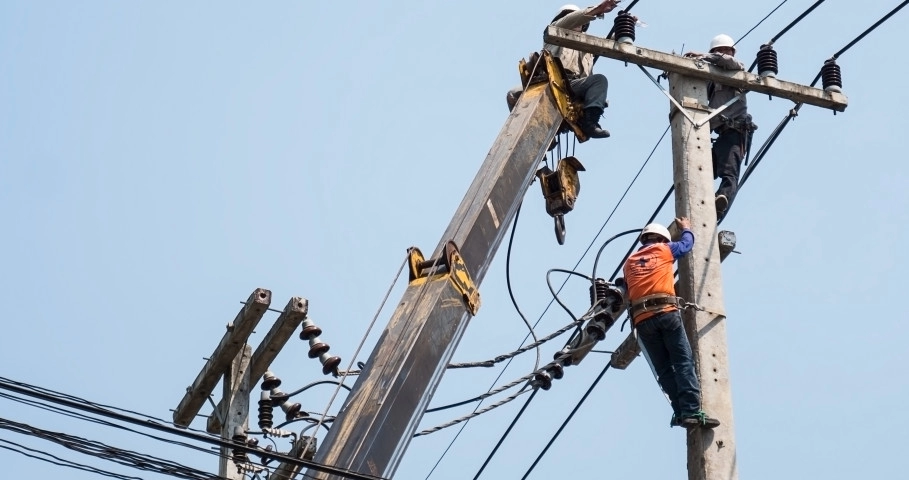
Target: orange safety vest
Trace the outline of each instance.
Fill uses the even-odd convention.
[[[643,247],[629,257],[624,266],[623,271],[629,300],[634,304],[645,297],[654,296],[668,296],[675,297],[673,264],[675,259],[667,243],[654,243]],[[655,309],[648,309],[632,318],[635,325],[646,319],[661,313],[678,309],[674,304],[667,304]]]

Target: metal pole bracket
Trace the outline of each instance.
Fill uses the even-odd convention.
[[[423,282],[430,279],[435,280],[449,279],[458,292],[462,295],[468,311],[472,315],[476,315],[480,306],[480,294],[456,245],[453,241],[449,241],[445,244],[443,255],[439,258],[426,260],[421,251],[416,246],[408,249],[410,273],[409,278],[410,283]]]

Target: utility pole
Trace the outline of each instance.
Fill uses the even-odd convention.
[[[226,373],[223,380],[223,402],[228,406],[225,410],[226,414],[223,419],[220,434],[223,439],[231,439],[238,430],[244,432],[243,437],[248,426],[250,383],[249,369],[251,353],[251,348],[248,344],[244,344],[241,350],[233,360],[230,368]],[[231,449],[221,446],[220,450],[219,467],[219,475],[229,480],[245,480],[245,474],[233,460]]]
[[[672,142],[676,216],[689,216],[696,241],[692,252],[679,262],[678,292],[681,297],[700,306],[704,310],[685,310],[683,317],[696,362],[696,370],[700,380],[703,409],[723,422],[717,429],[695,428],[687,431],[688,480],[734,480],[738,478],[737,471],[733,413],[731,397],[720,264],[721,258],[715,213],[709,119],[714,113],[707,106],[707,85],[709,81],[840,111],[846,108],[846,98],[841,94],[741,72],[729,72],[698,61],[550,26],[544,36],[545,42],[669,72]],[[626,352],[630,350],[627,339],[623,344]]]
[[[270,306],[271,291],[258,287],[249,297],[232,322],[227,325],[227,331],[191,386],[187,387],[186,393],[173,413],[174,426],[185,428],[189,426],[211,394],[218,381],[223,379],[223,396],[208,419],[207,432],[219,433],[224,440],[245,442],[247,436],[250,399],[250,385],[261,377],[295,330],[306,317],[308,310],[308,301],[300,297],[292,297],[258,347],[253,351],[247,340]],[[220,450],[219,476],[231,480],[245,480],[248,463],[245,458],[238,464],[232,456],[232,449],[222,446]]]
[[[702,307],[704,311],[685,309],[682,314],[695,359],[696,372],[701,382],[701,407],[712,416],[721,419],[721,425],[715,429],[691,429],[687,431],[689,479],[736,479],[737,475],[731,390],[729,381],[719,248],[716,241],[716,228],[717,220],[714,201],[713,178],[709,121],[697,130],[694,125],[705,120],[711,112],[707,108],[707,81],[673,73],[668,76],[672,97],[687,110],[688,117],[676,111],[671,120],[676,215],[691,218],[691,228],[696,240],[692,251],[679,261],[679,296]]]

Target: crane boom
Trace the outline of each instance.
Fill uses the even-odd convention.
[[[388,478],[392,477],[463,334],[471,314],[456,276],[467,277],[473,288],[478,287],[511,223],[541,159],[563,122],[556,95],[546,82],[529,85],[508,118],[429,261],[411,261],[411,282],[316,455],[316,462]],[[452,245],[456,246],[461,267],[448,263],[448,274],[440,274],[431,266],[445,262],[443,258]],[[342,478],[311,470],[306,478]],[[421,276],[422,267],[429,267],[429,275]]]

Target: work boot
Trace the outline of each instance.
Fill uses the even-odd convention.
[[[611,135],[608,130],[601,128],[598,122],[603,113],[603,109],[598,107],[589,107],[584,109],[582,117],[579,120],[578,125],[586,136],[590,138],[607,138]]]
[[[703,427],[712,429],[720,425],[719,420],[708,416],[704,411],[700,410],[698,412],[688,415],[683,415],[679,421],[680,425],[686,428]]]
[[[670,422],[670,427],[674,427],[679,426],[681,425],[679,416],[675,413],[673,413]]]
[[[726,211],[728,207],[728,200],[726,196],[722,194],[717,195],[715,199],[716,215],[718,219],[722,219],[725,215]]]

